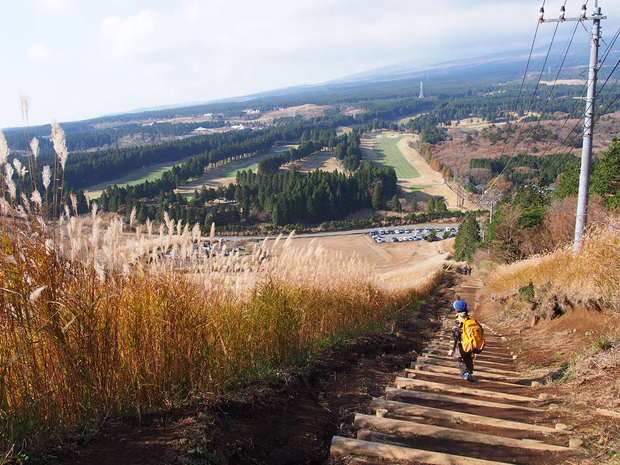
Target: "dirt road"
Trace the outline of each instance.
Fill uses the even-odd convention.
[[[410,180],[403,180],[403,185],[407,187],[424,186],[421,190],[423,193],[434,196],[442,196],[446,201],[448,208],[458,210],[474,210],[478,208],[472,203],[466,200],[463,208],[458,207],[458,198],[455,192],[448,186],[440,173],[432,169],[421,155],[418,150],[412,147],[417,145],[419,141],[419,136],[411,136],[401,139],[398,143],[398,148],[411,165],[420,173],[420,177]]]

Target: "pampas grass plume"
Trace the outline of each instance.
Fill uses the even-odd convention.
[[[68,157],[68,153],[66,141],[66,137],[64,131],[61,127],[57,122],[52,122],[52,133],[51,135],[54,149],[59,159],[62,168],[64,171]]]
[[[8,144],[6,139],[2,130],[0,130],[0,166],[7,163],[8,162],[9,150]]]

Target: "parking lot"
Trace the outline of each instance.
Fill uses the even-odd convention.
[[[456,236],[458,230],[458,226],[449,226],[445,227],[434,227],[404,228],[380,229],[371,231],[368,233],[376,243],[405,242],[427,240],[432,240],[434,234],[434,240],[441,240]]]

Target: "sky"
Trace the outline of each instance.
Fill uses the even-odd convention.
[[[295,85],[317,83],[380,67],[406,62],[423,65],[454,59],[529,47],[536,25],[540,0],[322,0],[3,0],[0,22],[0,94],[0,127],[24,125],[25,119],[19,106],[23,96],[29,100],[28,120],[31,124],[73,120],[163,105],[201,102]],[[606,26],[619,25],[620,0],[600,0],[610,20]],[[563,0],[546,1],[547,16],[555,16]],[[567,0],[568,15],[578,13],[582,1]],[[540,44],[552,31],[553,25],[543,25]],[[609,38],[616,30],[608,26],[605,32]]]

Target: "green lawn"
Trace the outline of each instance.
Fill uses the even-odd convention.
[[[395,137],[393,138],[382,135],[376,138],[374,149],[378,156],[376,161],[381,164],[392,167],[396,170],[397,177],[400,179],[408,179],[415,178],[420,176],[419,172],[406,160],[396,145],[404,136]]]
[[[123,187],[135,185],[142,183],[145,181],[154,181],[161,178],[162,174],[176,165],[181,163],[186,160],[184,159],[172,162],[167,162],[146,166],[128,173],[113,180],[102,183],[85,188],[84,190],[90,192],[90,198],[94,199],[99,197],[104,189],[109,186],[116,185]]]

